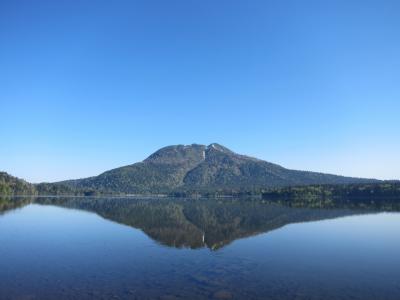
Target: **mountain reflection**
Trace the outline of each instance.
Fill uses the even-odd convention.
[[[216,250],[228,244],[237,239],[257,234],[271,231],[292,223],[322,220],[357,214],[370,211],[341,208],[330,209],[292,208],[259,200],[219,199],[171,199],[165,198],[157,199],[117,198],[38,198],[33,201],[40,204],[52,205],[83,210],[93,212],[107,219],[136,228],[140,229],[153,239],[162,244],[170,247],[195,249],[205,247]]]
[[[27,198],[22,197],[6,198],[2,197],[0,201],[0,215],[31,203],[50,205],[83,210],[95,213],[106,219],[140,229],[150,237],[163,245],[179,248],[190,248],[194,249],[205,247],[216,250],[228,244],[237,239],[271,231],[293,223],[322,220],[373,212],[378,211],[377,207],[372,206],[366,207],[349,207],[345,205],[326,208],[291,207],[256,199],[193,199],[171,198],[103,198],[79,197],[49,197]]]

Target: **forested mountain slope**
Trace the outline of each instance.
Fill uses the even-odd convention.
[[[228,191],[251,190],[265,188],[315,184],[344,184],[377,182],[376,180],[347,177],[320,173],[291,170],[269,162],[236,153],[223,146],[214,143],[208,146],[195,144],[189,145],[176,145],[163,148],[157,151],[141,162],[111,170],[94,177],[60,182],[55,184],[74,190],[92,190],[97,192],[134,194],[141,193],[167,193],[175,191]]]

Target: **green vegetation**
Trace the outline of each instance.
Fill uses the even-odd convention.
[[[35,188],[34,185],[30,184],[23,180],[12,176],[4,172],[0,172],[0,195],[34,195],[37,193]]]
[[[36,190],[38,194],[43,195],[74,195],[78,196],[79,195],[84,195],[88,194],[89,195],[89,191],[82,190],[76,189],[72,187],[66,185],[60,184],[54,183],[56,184],[48,183],[42,183],[35,185]]]
[[[288,187],[268,190],[262,193],[263,200],[265,199],[294,206],[325,207],[341,205],[345,204],[356,207],[367,206],[381,209],[383,208],[392,209],[396,209],[400,208],[400,182],[391,182],[387,181],[382,183],[364,184],[338,185],[320,185],[304,186]]]
[[[93,196],[99,193],[89,189],[79,189],[68,186],[63,184],[53,183],[48,183],[32,184],[25,181],[16,177],[14,177],[4,172],[0,172],[0,196],[13,196],[17,195],[21,196],[23,195],[27,196],[42,195],[78,195]]]
[[[256,196],[261,196],[273,198],[307,199],[311,204],[315,200],[325,199],[330,201],[332,197],[363,198],[373,195],[389,197],[397,197],[399,192],[395,184],[377,180],[346,177],[320,173],[290,170],[269,162],[238,154],[218,144],[212,144],[208,146],[195,144],[187,146],[179,145],[166,147],[157,151],[142,162],[137,163],[108,171],[97,176],[75,180],[71,180],[55,183],[44,183],[33,185],[4,173],[0,173],[0,194],[9,195],[32,195],[36,194],[45,195],[83,195],[87,196],[110,195],[131,195],[136,194],[167,195],[177,197],[191,197]]]
[[[61,194],[66,193],[81,194],[89,193],[106,194],[174,194],[191,195],[195,194],[210,195],[225,195],[258,194],[269,188],[297,185],[366,183],[379,182],[375,180],[354,178],[319,173],[290,170],[269,162],[238,154],[218,144],[212,144],[208,146],[195,144],[187,146],[182,145],[170,146],[160,149],[142,162],[104,172],[98,176],[76,180],[69,180],[41,187],[40,193],[54,193]]]

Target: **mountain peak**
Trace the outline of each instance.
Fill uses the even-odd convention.
[[[234,152],[227,148],[217,143],[212,143],[205,148],[208,150],[214,150],[225,153],[229,154],[233,154]]]
[[[234,152],[218,143],[212,143],[207,146],[199,144],[182,145],[184,144],[167,146],[160,149],[155,152],[145,159],[144,162],[157,163],[181,163],[188,160],[195,161],[200,161],[205,159],[206,153],[210,153],[215,151],[220,153],[229,154],[235,154]]]
[[[203,156],[203,152],[205,148],[205,145],[194,144],[189,145],[175,145],[164,147],[158,150],[145,159],[144,162],[157,163],[164,163],[169,164],[174,163],[197,162],[201,161]]]

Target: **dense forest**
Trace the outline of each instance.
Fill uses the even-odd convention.
[[[35,186],[21,179],[12,176],[4,172],[0,172],[0,195],[33,195],[37,194],[37,192]]]
[[[97,194],[97,193],[92,190],[88,189],[81,189],[70,187],[66,185],[60,184],[47,183],[33,184],[29,183],[24,180],[10,175],[5,172],[0,172],[0,195],[4,196],[23,195],[83,195],[91,196]]]
[[[262,192],[263,199],[295,206],[313,206],[318,207],[322,206],[326,207],[347,204],[359,207],[364,205],[369,206],[373,205],[378,208],[396,209],[400,207],[400,182],[396,181],[386,181],[381,183],[367,184],[335,185],[319,185],[305,186],[289,187],[276,189],[272,189]]]
[[[400,181],[383,181],[376,183],[342,184],[322,185],[306,185],[276,188],[261,187],[247,188],[240,187],[234,188],[199,187],[197,188],[176,188],[170,191],[164,190],[155,190],[145,193],[153,196],[162,195],[181,198],[190,197],[204,197],[208,198],[221,197],[261,197],[265,200],[283,203],[294,206],[320,207],[335,206],[339,204],[353,204],[356,206],[369,205],[388,207],[400,202]],[[48,183],[32,184],[3,172],[0,172],[0,195],[61,195],[84,196],[119,195],[128,195],[124,192],[120,192],[104,190],[87,187],[69,185],[62,183]]]

